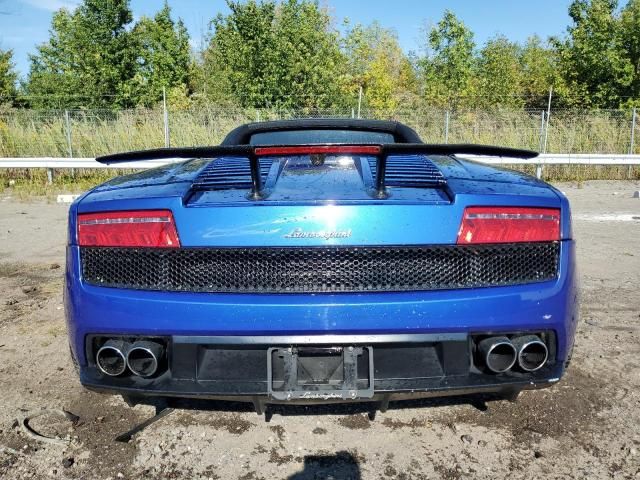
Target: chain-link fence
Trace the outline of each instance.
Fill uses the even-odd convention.
[[[354,111],[301,111],[210,107],[191,110],[170,111],[141,109],[120,111],[104,110],[78,110],[56,111],[12,110],[0,114],[0,157],[36,156],[41,157],[91,157],[112,152],[166,146],[217,145],[231,129],[245,122],[308,117],[353,117]],[[398,120],[414,128],[427,143],[479,143],[526,148],[549,153],[636,153],[634,129],[639,123],[633,110],[564,111],[560,110],[552,111],[549,117],[544,111],[466,110],[417,109],[382,115],[370,110],[361,112],[362,118],[382,118]]]

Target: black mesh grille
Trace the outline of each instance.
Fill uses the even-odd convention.
[[[259,293],[402,291],[467,288],[522,284],[553,279],[557,276],[559,251],[559,243],[540,243],[469,246],[367,247],[228,248],[137,249],[133,248],[81,248],[83,278],[87,283],[103,286],[148,290],[206,292],[246,292]]]

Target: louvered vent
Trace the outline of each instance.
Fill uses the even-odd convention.
[[[249,160],[245,158],[228,157],[215,159],[206,166],[193,183],[193,189],[208,190],[241,189],[250,189],[252,185]],[[264,183],[272,164],[273,159],[264,158],[260,160],[260,166],[262,181]]]
[[[433,163],[429,158],[423,155],[394,155],[388,157],[386,171],[385,180],[386,186],[427,188],[434,187],[438,187],[446,184],[446,180],[441,172]],[[375,178],[376,174],[376,158],[369,159],[372,176]]]

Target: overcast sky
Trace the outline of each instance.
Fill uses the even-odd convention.
[[[569,21],[567,10],[570,0],[397,0],[393,1],[371,0],[320,0],[321,5],[328,5],[337,26],[341,25],[344,18],[348,17],[352,23],[369,23],[377,19],[384,27],[394,28],[405,51],[420,51],[425,26],[431,26],[440,19],[445,9],[450,9],[474,31],[476,42],[481,44],[489,38],[500,33],[515,41],[522,41],[532,34],[537,34],[543,38],[564,34]],[[14,50],[14,60],[21,75],[28,73],[28,54],[34,52],[36,45],[47,40],[52,13],[62,7],[71,9],[78,4],[78,0],[0,0],[0,48]],[[168,0],[175,17],[181,17],[187,26],[195,48],[199,47],[204,36],[207,32],[210,19],[220,12],[227,13],[225,0]],[[135,18],[145,15],[152,16],[163,4],[163,0],[132,0],[131,5]]]

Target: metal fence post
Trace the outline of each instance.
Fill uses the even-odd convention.
[[[549,126],[551,111],[551,106],[553,91],[553,87],[550,87],[548,101],[548,106],[546,114],[546,126],[544,129],[544,142],[542,150],[543,154],[547,152],[548,138],[549,130]],[[539,162],[536,169],[536,175],[538,179],[542,179],[543,171],[543,165]]]
[[[69,112],[68,110],[65,110],[65,125],[67,144],[68,150],[68,154],[69,158],[73,158],[72,140],[71,133],[71,128]]]
[[[69,158],[73,158],[72,138],[70,118],[69,111],[65,109],[65,125],[67,144],[68,150],[68,154]],[[75,169],[72,168],[70,171],[72,177],[75,177]]]
[[[445,144],[448,144],[449,132],[450,116],[450,112],[451,111],[447,110],[445,116]]]
[[[635,133],[636,117],[637,113],[636,111],[636,107],[634,107],[632,111],[631,131],[630,140],[630,145],[629,152],[628,152],[630,155],[634,153],[635,147]]]
[[[631,128],[630,141],[629,154],[632,155],[635,150],[635,136],[636,114],[636,107],[633,107],[632,113]],[[627,178],[629,179],[631,178],[632,166],[628,165]]]
[[[170,137],[169,122],[169,118],[166,100],[166,89],[167,88],[163,87],[163,111],[164,133],[164,137],[165,147],[170,147]]]
[[[544,140],[543,153],[547,153],[548,136],[549,130],[549,126],[551,111],[551,105],[552,93],[553,91],[551,87],[549,94],[548,107],[546,114],[546,123]]]
[[[69,157],[73,158],[71,143],[71,136],[69,116],[69,112],[65,108],[64,113],[64,131],[67,143],[67,152]],[[47,173],[47,182],[50,186],[53,182],[54,174],[53,168],[47,168],[46,175]],[[73,174],[73,168],[72,170],[72,176]]]
[[[539,143],[538,150],[542,152],[544,135],[545,117],[545,112],[541,110],[541,121],[539,137]]]
[[[541,111],[541,120],[539,138],[539,146],[537,150],[542,151],[544,147],[545,123],[545,115],[546,117],[545,111]],[[536,165],[536,177],[541,180],[542,174],[542,166],[539,162]]]
[[[542,154],[547,152],[548,135],[549,128],[550,112],[546,112],[546,125],[544,131],[545,131],[544,136],[544,141],[542,150]],[[536,168],[536,176],[538,179],[542,179],[544,166],[539,162]]]

